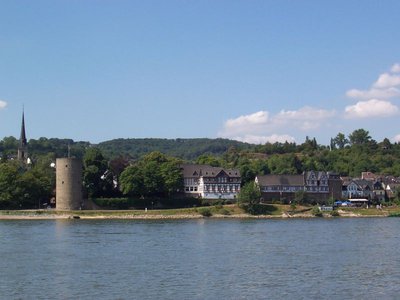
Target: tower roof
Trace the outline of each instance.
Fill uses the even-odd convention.
[[[27,144],[26,134],[25,129],[24,112],[23,110],[22,117],[21,133],[20,136],[20,146],[26,146]]]

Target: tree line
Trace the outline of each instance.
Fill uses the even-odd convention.
[[[249,145],[238,142],[229,146],[222,140],[217,140],[217,144],[223,142],[220,150],[215,153],[206,152],[198,152],[192,160],[183,155],[171,155],[158,151],[151,151],[141,154],[130,155],[122,149],[119,154],[115,149],[112,156],[101,148],[86,142],[75,142],[69,139],[51,139],[43,138],[29,141],[29,152],[33,163],[27,166],[9,158],[15,157],[19,141],[12,137],[7,137],[0,141],[0,208],[23,208],[38,207],[40,203],[46,203],[54,196],[55,182],[55,170],[49,166],[58,157],[73,156],[82,158],[84,167],[83,174],[84,195],[91,198],[102,197],[174,197],[176,191],[181,191],[183,184],[179,164],[189,162],[239,169],[242,177],[242,185],[253,181],[256,175],[273,174],[300,174],[305,171],[316,170],[336,172],[343,176],[359,177],[364,170],[384,175],[400,176],[400,144],[392,143],[387,139],[378,142],[371,138],[367,130],[357,129],[347,136],[341,133],[331,139],[330,145],[319,145],[315,138],[306,138],[303,143],[267,143],[263,145]],[[155,140],[151,149],[157,150]],[[210,149],[204,144],[201,149]]]

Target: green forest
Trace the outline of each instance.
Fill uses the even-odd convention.
[[[331,139],[330,145],[321,145],[313,138],[306,137],[304,143],[267,143],[263,145],[255,145],[224,139],[117,139],[93,145],[88,142],[77,142],[70,139],[44,138],[28,140],[29,153],[32,163],[28,166],[22,165],[15,160],[19,141],[13,137],[5,137],[0,142],[1,161],[0,166],[0,208],[11,207],[36,207],[41,203],[46,203],[54,194],[54,170],[49,166],[58,157],[73,156],[82,158],[84,163],[84,184],[86,197],[173,197],[175,192],[182,187],[182,179],[179,173],[179,163],[190,162],[239,169],[242,177],[242,185],[252,181],[259,174],[300,174],[305,171],[315,170],[336,172],[343,176],[359,177],[364,170],[384,175],[400,176],[400,144],[391,142],[386,138],[381,141],[374,140],[366,129],[357,129],[347,136],[341,132]]]

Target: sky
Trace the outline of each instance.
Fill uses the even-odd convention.
[[[27,138],[68,138],[95,143],[117,138],[228,138],[252,143],[287,142],[303,143],[307,136],[325,145],[340,132],[346,135],[362,127],[378,142],[388,137],[392,142],[400,141],[400,1],[344,0],[327,1],[313,0],[245,0],[241,1],[205,0],[148,0],[144,1],[100,0],[0,0],[0,139],[7,136],[19,137],[22,111],[24,106]]]

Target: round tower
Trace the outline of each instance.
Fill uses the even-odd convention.
[[[56,209],[63,210],[77,210],[81,208],[82,204],[82,160],[75,158],[58,158],[56,161]]]

